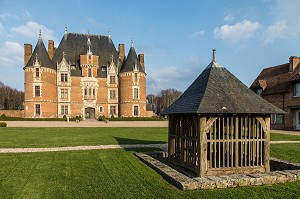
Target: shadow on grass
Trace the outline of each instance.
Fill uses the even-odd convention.
[[[133,139],[117,137],[114,137],[118,143],[119,145],[130,144],[166,144],[166,142],[162,141],[155,141],[145,140]],[[143,152],[155,151],[159,150],[159,151],[163,149],[156,148],[150,147],[148,148],[124,148],[125,151]]]

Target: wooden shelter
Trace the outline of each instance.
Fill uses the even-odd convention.
[[[284,114],[285,112],[261,98],[240,81],[225,68],[216,61],[215,54],[215,50],[213,50],[213,60],[188,88],[164,113],[169,116],[168,144],[168,159],[169,163],[193,172],[197,176],[204,176],[226,174],[241,173],[270,172],[269,160],[270,138],[270,114]]]

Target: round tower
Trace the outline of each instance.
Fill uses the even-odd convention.
[[[29,44],[24,44],[24,52],[24,92],[25,92],[24,107],[25,117],[30,118],[35,117],[39,118],[40,117],[46,118],[53,117],[57,117],[57,106],[56,75],[56,71],[54,66],[49,56],[41,37],[41,33],[40,33],[38,41],[32,54],[31,52],[33,47]]]
[[[132,43],[132,44],[127,57],[123,64],[119,74],[119,79],[120,83],[119,88],[120,96],[119,100],[120,104],[119,115],[121,117],[147,117],[146,106],[146,76],[144,64],[144,56],[142,55],[138,56],[143,59],[138,59],[138,58]]]

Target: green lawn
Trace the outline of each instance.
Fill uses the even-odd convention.
[[[270,139],[272,140],[270,141],[281,141],[285,140],[292,141],[300,141],[300,136],[295,135],[293,135],[279,134],[271,133]],[[300,135],[300,133],[298,134]]]
[[[48,147],[67,146],[92,145],[115,144],[135,144],[142,143],[146,144],[159,143],[167,143],[167,128],[160,128],[154,127],[156,128],[0,128],[0,148],[25,147]]]
[[[165,181],[161,176],[137,159],[132,153],[132,151],[126,151],[122,149],[116,149],[112,150],[100,150],[44,153],[12,154],[0,154],[0,198],[296,198],[300,196],[300,182],[269,186],[244,187],[236,188],[210,190],[180,191]]]
[[[129,150],[117,149],[109,150],[72,151],[62,152],[33,153],[11,154],[0,154],[0,198],[122,198],[295,198],[300,197],[300,182],[268,186],[245,187],[209,190],[181,191],[172,186],[153,170],[140,161],[133,155],[133,151],[150,150],[154,149],[135,149]],[[1,128],[0,133],[0,148],[5,147],[43,147],[89,145],[112,144],[157,143],[165,143],[167,139],[167,128]],[[271,156],[277,158],[300,163],[300,144],[272,144],[271,149]]]

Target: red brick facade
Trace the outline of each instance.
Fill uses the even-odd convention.
[[[84,119],[97,118],[103,115],[107,117],[114,115],[114,117],[147,117],[146,106],[146,76],[144,64],[144,55],[134,55],[142,67],[143,71],[133,67],[131,71],[122,72],[122,63],[126,61],[124,44],[120,43],[117,62],[112,55],[106,66],[103,63],[103,55],[94,54],[93,49],[96,49],[90,39],[89,35],[78,35],[83,38],[87,38],[87,46],[86,51],[72,57],[78,57],[79,68],[80,74],[75,75],[73,61],[67,58],[72,56],[62,53],[62,58],[54,63],[55,57],[59,57],[55,53],[62,51],[60,46],[56,49],[52,40],[49,41],[47,55],[53,63],[53,66],[44,65],[45,61],[43,62],[41,57],[45,56],[43,43],[39,40],[34,52],[37,52],[32,54],[32,47],[29,43],[24,45],[24,68],[25,80],[24,84],[25,98],[24,111],[25,117],[31,118],[36,117],[51,118],[67,116],[72,118],[80,114]],[[65,35],[63,39],[70,38],[70,35]],[[110,37],[105,38],[110,42]],[[100,38],[105,36],[96,36]],[[104,51],[107,57],[108,53]]]
[[[251,85],[251,89],[257,93],[261,93],[260,95],[266,100],[271,103],[288,113],[283,115],[272,115],[271,122],[271,128],[275,129],[296,130],[300,130],[300,93],[298,93],[298,88],[300,81],[300,57],[291,56],[289,62],[289,63],[267,68],[263,69],[262,71],[256,79]]]

